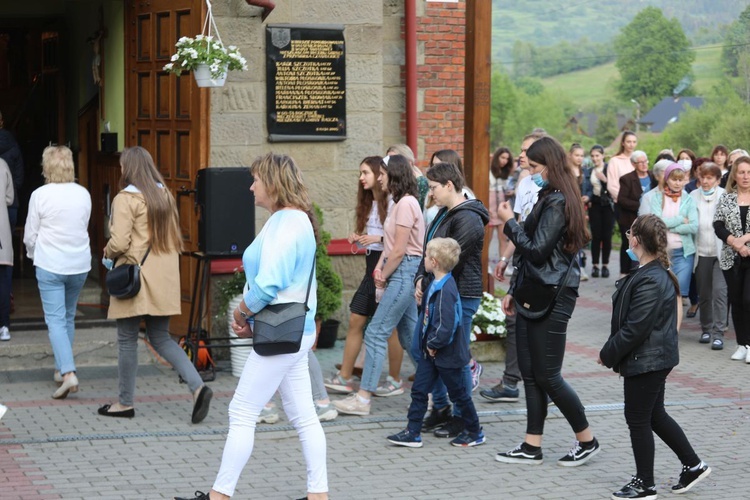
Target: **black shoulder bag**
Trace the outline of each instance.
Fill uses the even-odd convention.
[[[253,337],[253,349],[258,355],[265,356],[294,353],[299,351],[304,331],[306,314],[309,310],[307,304],[309,297],[315,266],[315,259],[311,268],[305,303],[294,302],[275,304],[266,306],[254,316]]]
[[[548,285],[536,282],[525,276],[525,263],[522,267],[522,274],[517,281],[518,285],[514,291],[514,297],[517,313],[527,319],[533,320],[542,318],[551,312],[561,291],[566,283],[572,269],[575,258],[575,254],[571,259],[569,266],[566,273],[558,285]]]
[[[125,264],[108,271],[106,275],[106,283],[109,295],[119,299],[126,299],[131,298],[138,294],[141,287],[140,270],[150,252],[150,245],[139,264]]]

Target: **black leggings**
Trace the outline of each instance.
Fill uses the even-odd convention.
[[[527,408],[527,434],[543,435],[544,424],[547,413],[547,394],[551,398],[563,414],[576,434],[589,427],[583,406],[577,394],[567,382],[562,378],[561,371],[565,350],[567,325],[575,306],[577,295],[577,290],[566,287],[561,293],[551,313],[540,320],[528,320],[517,313],[516,318],[516,333],[518,361],[524,384]]]
[[[723,271],[724,276],[727,283],[727,288],[728,300],[731,307],[731,314],[736,334],[737,343],[741,346],[745,346],[750,345],[750,269],[742,269],[741,265],[735,264],[731,269]]]
[[[601,246],[601,261],[604,266],[608,265],[612,244],[612,239],[614,224],[614,214],[609,205],[604,205],[594,202],[590,207],[588,211],[592,236],[591,247],[592,265],[598,266],[600,261],[600,248]]]
[[[672,368],[624,378],[625,418],[629,428],[638,477],[648,486],[654,486],[654,460],[655,448],[653,432],[677,455],[683,465],[693,467],[701,462],[689,442],[683,430],[664,409],[665,382]]]

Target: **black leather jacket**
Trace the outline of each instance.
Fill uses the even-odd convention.
[[[461,203],[450,210],[444,207],[438,213],[425,234],[424,250],[429,239],[440,237],[449,237],[455,239],[459,244],[461,248],[458,264],[454,267],[452,274],[456,282],[460,297],[478,298],[482,296],[483,290],[482,253],[484,242],[485,226],[489,220],[489,213],[480,200],[473,199]],[[421,285],[424,292],[433,278],[432,273],[426,273],[424,267],[424,259],[421,260],[414,282],[423,277]]]
[[[613,309],[610,337],[600,351],[600,358],[605,366],[612,368],[625,377],[672,368],[679,363],[677,320],[677,299],[676,291],[667,271],[659,261],[654,260],[616,282],[617,289],[613,295]]]
[[[504,232],[515,245],[519,269],[523,267],[523,272],[519,272],[520,279],[531,279],[534,283],[558,286],[567,272],[573,255],[564,250],[564,234],[567,226],[564,209],[566,201],[562,193],[545,188],[539,192],[539,199],[521,227],[517,221],[512,219],[506,222]],[[580,269],[575,261],[567,282],[563,285],[577,290],[580,280]],[[512,283],[508,293],[513,294],[518,283]]]

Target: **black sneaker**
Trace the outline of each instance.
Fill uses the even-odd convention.
[[[580,442],[576,441],[573,447],[565,456],[558,460],[557,464],[561,466],[572,467],[579,466],[584,464],[600,451],[600,446],[595,437],[589,446],[582,446]]]
[[[598,278],[599,276],[599,269],[597,266],[593,266],[591,276],[594,278]]]
[[[610,276],[610,272],[608,268],[606,267],[602,267],[601,276],[603,278],[607,278]]]
[[[712,345],[711,349],[714,350],[723,350],[724,346],[723,340],[719,338],[715,338],[712,343]]]
[[[480,391],[480,395],[491,402],[517,402],[519,399],[519,389],[506,387],[502,382],[490,389],[484,389]]]
[[[682,471],[680,475],[678,483],[672,487],[672,492],[678,494],[684,493],[688,491],[696,484],[711,474],[712,470],[707,464],[701,462],[700,466],[696,470],[691,470],[689,466],[683,465]]]
[[[436,429],[434,432],[434,436],[442,438],[454,438],[458,436],[465,428],[465,424],[462,418],[456,417],[452,417],[450,421],[441,427]]]
[[[539,465],[543,463],[543,454],[540,447],[537,451],[529,451],[527,443],[523,442],[515,448],[507,452],[501,452],[496,455],[495,460],[499,462],[508,463],[515,463],[524,464]]]
[[[427,417],[423,420],[422,431],[430,431],[447,423],[452,419],[452,409],[450,404],[445,407],[440,409],[434,408]]]
[[[653,500],[657,500],[657,494],[654,486],[645,486],[640,478],[633,476],[630,482],[617,491],[612,494],[611,499],[615,500],[624,499],[632,499]]]
[[[703,332],[701,336],[699,342],[699,343],[703,344],[707,344],[711,342],[711,334],[707,332]]]
[[[387,441],[395,445],[416,448],[422,447],[423,445],[421,435],[413,433],[407,429],[406,429],[398,433],[387,437]]]
[[[210,498],[209,494],[201,492],[202,491],[196,491],[194,494],[195,496],[191,498],[184,497],[174,497],[174,500],[210,500]]]

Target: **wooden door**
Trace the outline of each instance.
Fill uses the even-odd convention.
[[[194,208],[194,196],[185,192],[193,187],[197,170],[207,166],[209,151],[209,91],[197,87],[191,74],[185,73],[179,78],[163,71],[163,66],[170,61],[176,40],[183,36],[194,36],[200,33],[206,13],[204,0],[126,0],[126,92],[126,146],[140,145],[150,152],[177,200],[184,242],[185,253],[180,259],[182,316],[173,318],[170,329],[176,336],[187,333],[195,264],[189,253],[197,250],[197,214]]]

